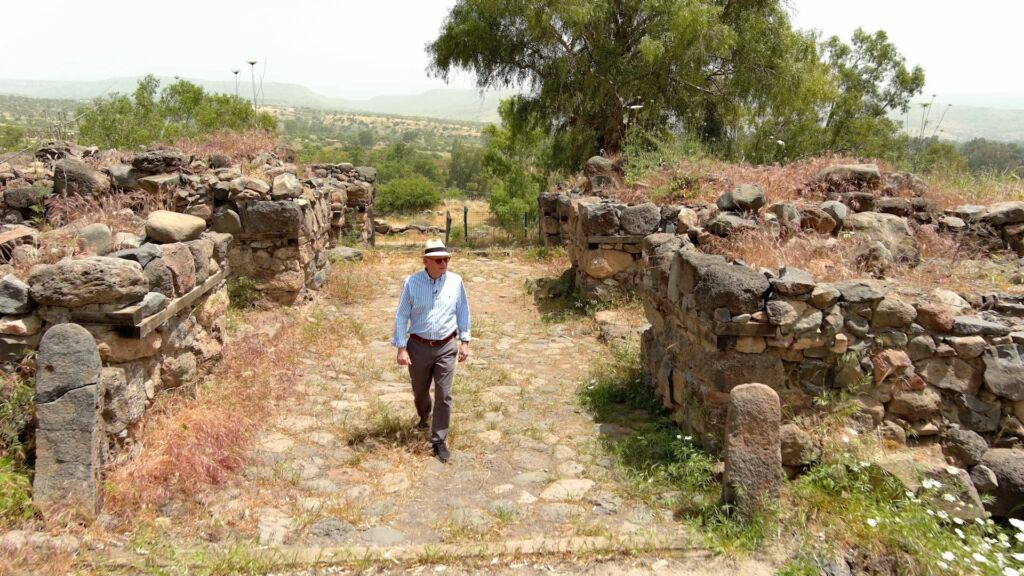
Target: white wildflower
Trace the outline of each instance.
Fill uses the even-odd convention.
[[[949,566],[945,563],[941,561],[938,561],[937,564],[938,567],[944,570],[948,570],[949,568]]]
[[[983,564],[987,564],[988,561],[986,557],[978,553],[972,553],[972,558],[976,561]]]
[[[942,499],[948,502],[956,502],[957,500],[955,496],[951,494],[947,493],[946,493],[942,495]]]
[[[690,441],[694,438],[691,436],[685,436],[683,439],[686,441]]]
[[[1015,534],[1015,539],[1019,542],[1024,542],[1024,532],[1019,532]]]
[[[954,517],[953,520],[957,525],[964,525],[964,521],[960,518],[958,517]]]
[[[955,556],[952,552],[946,551],[942,553],[942,558],[947,561],[951,562],[955,560]]]
[[[877,526],[878,523],[876,519],[872,518],[868,518],[866,522],[869,526],[873,528]]]
[[[937,514],[938,517],[943,520],[947,520],[949,517],[948,513],[942,510],[940,510]]]
[[[948,474],[953,475],[957,475],[960,471],[960,469],[954,466],[949,466],[945,469]]]
[[[1003,572],[1002,572],[1004,576],[1019,576],[1021,575],[1020,571],[1010,567],[1004,567]]]
[[[957,528],[954,531],[961,539],[965,539],[965,535],[963,531],[961,529]]]
[[[1019,530],[1024,530],[1024,520],[1016,518],[1009,518],[1009,522],[1011,525]]]
[[[1011,555],[1016,561],[1020,562],[1024,562],[1024,553],[1014,553]]]

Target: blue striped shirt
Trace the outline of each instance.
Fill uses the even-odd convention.
[[[415,334],[426,339],[437,340],[445,338],[457,330],[461,341],[470,341],[470,312],[467,293],[461,276],[452,272],[447,272],[434,281],[424,269],[408,277],[405,282],[398,307],[392,344],[400,349],[407,346],[408,333]]]

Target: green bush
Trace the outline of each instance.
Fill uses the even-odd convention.
[[[244,276],[240,276],[229,280],[227,285],[229,300],[229,306],[234,309],[244,310],[253,308],[257,302],[263,298],[263,293],[259,290],[257,282],[251,278]]]
[[[13,520],[25,518],[32,516],[31,499],[31,485],[27,471],[18,466],[12,458],[0,457],[0,520]]]
[[[436,184],[424,176],[412,176],[394,180],[380,186],[378,190],[374,206],[382,213],[405,213],[432,208],[440,203],[440,192]]]

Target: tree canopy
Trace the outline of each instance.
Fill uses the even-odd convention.
[[[200,86],[184,80],[179,80],[160,91],[160,81],[151,74],[141,79],[132,95],[116,93],[112,95],[98,98],[90,105],[79,108],[79,139],[82,143],[104,147],[134,147],[181,137],[192,137],[225,129],[239,130],[249,128],[276,130],[276,118],[265,112],[257,112],[247,100],[231,95],[206,93]]]
[[[908,72],[902,58],[882,32],[871,36],[858,30],[851,47],[834,38],[820,46],[814,34],[793,29],[782,0],[619,0],[596,2],[589,0],[457,0],[435,41],[427,46],[434,73],[446,79],[456,68],[475,72],[479,88],[524,87],[528,92],[512,101],[509,113],[522,126],[541,127],[551,140],[548,168],[578,169],[586,157],[602,149],[612,154],[621,150],[626,132],[636,126],[648,131],[670,130],[700,141],[723,154],[775,160],[842,145],[870,130],[896,130],[883,122],[885,110],[902,107],[924,82],[920,68]]]

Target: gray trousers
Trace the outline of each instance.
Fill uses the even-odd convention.
[[[435,444],[447,441],[453,401],[452,390],[458,353],[459,339],[454,338],[443,345],[434,347],[409,338],[407,349],[412,364],[409,368],[416,409],[420,418],[425,419],[431,415],[431,409],[433,404],[431,424],[431,442]],[[431,401],[430,392],[431,381],[434,385],[434,402]]]

